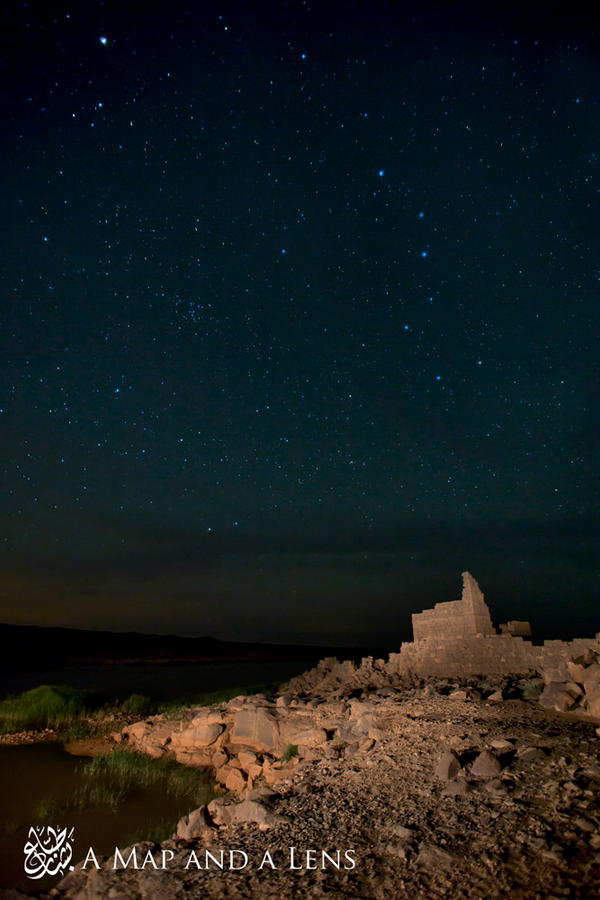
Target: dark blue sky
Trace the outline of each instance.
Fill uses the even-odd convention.
[[[163,631],[241,639],[395,644],[409,633],[409,613],[459,595],[461,570],[474,572],[498,619],[531,617],[537,636],[598,632],[598,192],[600,188],[600,75],[596,24],[575,6],[432,4],[176,2],[151,11],[140,3],[10,4],[5,8],[2,193],[4,213],[0,354],[1,526],[0,619],[8,622]]]

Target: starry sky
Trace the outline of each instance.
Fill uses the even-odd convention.
[[[530,618],[536,636],[589,636],[600,630],[598,610],[598,202],[600,186],[600,62],[597,25],[578,5],[338,2],[104,2],[7,3],[2,11],[2,248],[0,328],[0,621],[161,632],[236,639],[396,646],[410,635],[410,612],[460,596],[462,570],[473,571],[491,606],[493,619]]]

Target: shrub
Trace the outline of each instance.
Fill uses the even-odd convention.
[[[120,704],[120,711],[128,715],[144,717],[157,711],[157,704],[152,701],[150,697],[141,694],[133,693]]]
[[[298,745],[292,744],[288,744],[283,753],[281,757],[282,761],[288,761],[294,757],[298,756]]]
[[[0,731],[9,732],[30,729],[54,728],[87,714],[91,699],[90,695],[85,691],[65,686],[43,685],[23,693],[16,697],[12,697],[0,702]]]

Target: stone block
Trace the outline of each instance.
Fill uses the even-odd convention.
[[[244,709],[235,713],[233,726],[230,737],[231,743],[247,746],[260,752],[265,751],[274,751],[280,743],[280,736],[278,723],[274,716],[266,710],[260,709]]]
[[[567,683],[553,682],[546,685],[539,699],[540,704],[546,708],[553,709],[563,712],[571,709],[576,705],[576,701],[566,689]]]

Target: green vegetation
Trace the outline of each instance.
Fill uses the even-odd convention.
[[[163,794],[188,800],[193,803],[207,802],[206,798],[209,793],[213,795],[212,784],[203,773],[198,770],[177,763],[171,759],[165,758],[154,759],[146,755],[132,751],[118,749],[108,755],[95,757],[83,766],[83,775],[88,781],[102,784],[114,790],[122,791],[125,795],[134,791],[156,788]]]
[[[543,690],[543,684],[536,680],[531,680],[524,683],[522,687],[522,695],[524,699],[537,699],[541,694]]]
[[[0,732],[5,733],[31,729],[40,730],[46,728],[55,728],[89,714],[90,695],[84,691],[64,686],[43,685],[23,693],[19,697],[9,698],[0,703]]]
[[[183,708],[194,706],[206,706],[226,702],[236,696],[260,693],[271,695],[277,692],[279,685],[272,682],[243,687],[238,686],[217,691],[199,693],[171,701],[157,702],[144,695],[135,693],[122,700],[102,698],[95,693],[65,686],[43,685],[13,697],[0,701],[0,733],[12,733],[27,730],[41,730],[48,728],[58,730],[63,741],[72,740],[100,734],[107,730],[114,730],[114,717],[133,721],[156,713],[175,714]]]
[[[298,745],[292,744],[288,744],[283,753],[281,757],[281,760],[286,762],[298,755]]]
[[[157,704],[149,697],[145,695],[134,693],[127,698],[117,707],[119,712],[128,715],[137,716],[141,718],[153,714],[157,712]]]
[[[57,820],[62,812],[62,808],[58,802],[52,797],[48,797],[42,799],[36,806],[34,809],[34,817],[36,821],[49,822],[53,822]]]
[[[155,759],[133,751],[116,750],[109,755],[95,757],[81,767],[82,784],[75,790],[67,802],[59,803],[52,797],[43,799],[35,808],[35,818],[39,821],[57,821],[68,811],[81,811],[94,807],[116,812],[134,794],[149,790],[155,791],[162,797],[174,798],[182,802],[182,815],[187,809],[209,802],[218,793],[213,782],[200,770],[186,767],[166,758]],[[162,823],[158,828],[164,830],[167,837],[174,831],[172,823]],[[151,836],[137,839],[156,839],[157,829],[152,827]],[[149,826],[144,833],[150,835]]]
[[[124,843],[128,846],[145,841],[152,841],[160,843],[172,837],[176,830],[176,822],[163,821],[155,825],[148,824],[141,826],[126,836]]]

